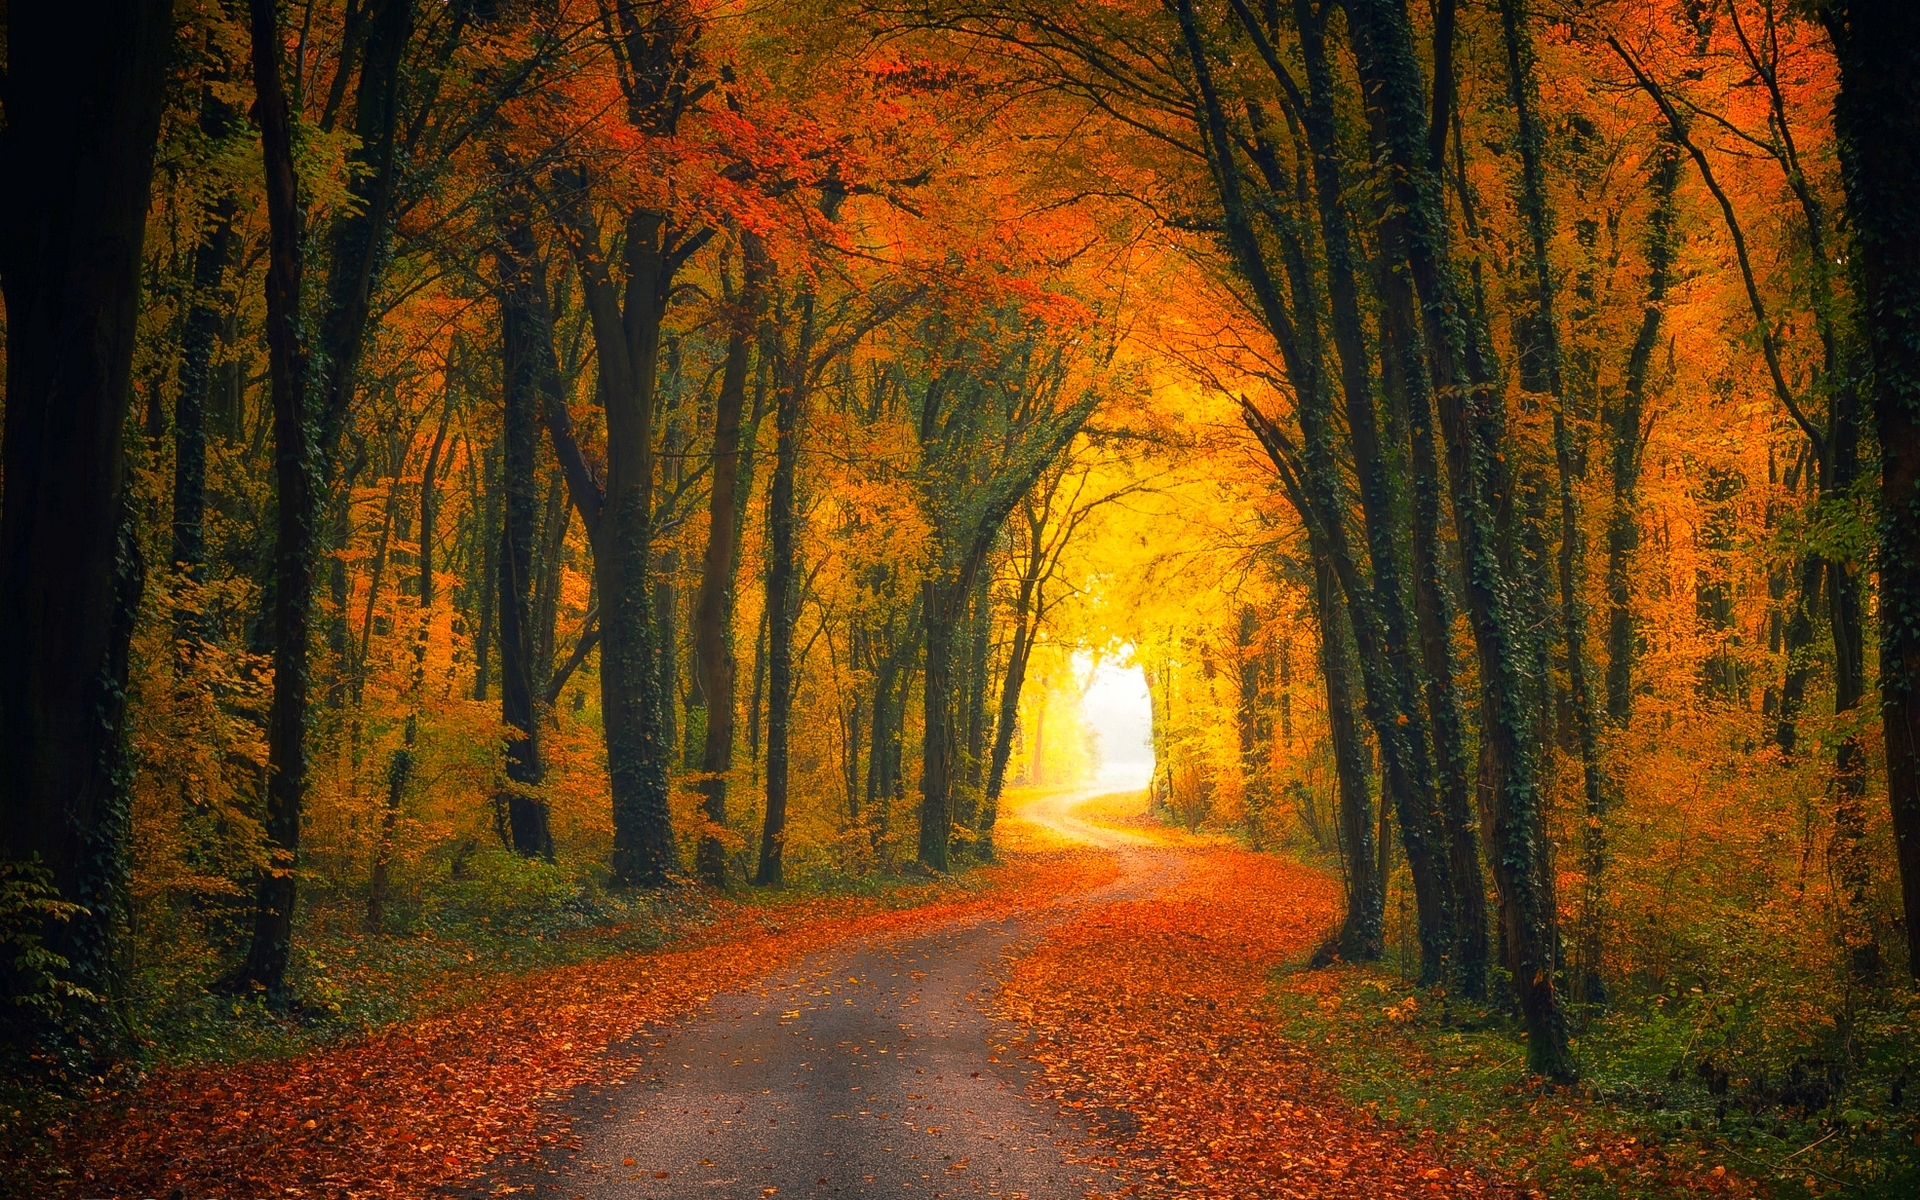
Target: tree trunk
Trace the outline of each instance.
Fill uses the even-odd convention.
[[[537,345],[549,332],[539,327],[526,295],[528,280],[508,278],[500,292],[503,351],[502,523],[498,555],[498,594],[503,724],[511,731],[506,738],[504,802],[513,848],[523,856],[553,858],[548,808],[535,791],[544,778],[538,717],[533,597],[539,485],[537,466],[543,359]]]
[[[954,639],[971,580],[963,573],[958,579],[928,580],[924,585],[925,645],[923,667],[923,757],[917,860],[927,868],[943,872],[948,870],[952,823],[952,791],[956,742],[952,708]]]
[[[1251,605],[1243,605],[1239,615],[1236,643],[1238,654],[1238,699],[1236,715],[1245,823],[1256,850],[1262,848],[1262,823],[1267,806],[1268,790],[1267,756],[1270,748],[1261,734],[1259,711],[1264,699],[1263,664],[1257,643],[1259,628],[1258,614]]]
[[[1016,594],[1012,636],[999,704],[988,768],[980,833],[982,857],[993,858],[992,835],[1018,720],[1020,699],[1037,623],[1030,615],[1037,606],[1039,582],[1024,575]]]
[[[1899,0],[1840,0],[1820,10],[1838,52],[1842,80],[1835,110],[1849,214],[1858,246],[1851,257],[1873,365],[1870,399],[1881,456],[1878,545],[1882,704],[1890,806],[1901,876],[1910,970],[1920,979],[1920,344],[1912,337],[1912,314],[1920,309],[1920,105],[1911,84],[1920,73],[1920,10]]]
[[[746,497],[740,488],[742,448],[741,428],[752,339],[758,318],[763,269],[749,258],[740,294],[734,299],[721,384],[717,399],[711,456],[712,482],[709,497],[709,528],[694,616],[693,643],[696,679],[707,710],[700,764],[704,816],[716,830],[726,826],[727,774],[732,768],[737,672],[732,633],[740,512]],[[700,878],[717,887],[725,884],[726,863],[723,843],[712,832],[702,835],[696,850],[696,870]]]
[[[1313,551],[1331,554],[1346,597],[1362,670],[1369,719],[1381,744],[1385,790],[1398,808],[1416,888],[1423,978],[1436,982],[1450,957],[1454,935],[1448,864],[1439,845],[1431,771],[1405,636],[1406,630],[1391,532],[1384,509],[1373,514],[1386,546],[1371,583],[1361,577],[1345,532],[1346,512],[1332,438],[1332,400],[1321,347],[1317,282],[1296,235],[1283,227],[1280,239],[1293,295],[1293,311],[1290,317],[1250,221],[1232,135],[1215,88],[1191,0],[1178,0],[1177,14],[1202,100],[1200,117],[1232,254],[1254,293],[1262,317],[1280,349],[1297,396],[1304,447],[1294,489],[1303,520],[1316,522],[1322,530]],[[1362,400],[1367,428],[1354,432],[1357,458],[1374,429],[1370,390]],[[1350,346],[1360,379],[1348,368],[1347,384],[1364,387],[1364,353]],[[1284,471],[1277,446],[1268,446],[1278,470]],[[1248,405],[1248,421],[1266,421]],[[1268,421],[1264,440],[1280,431]],[[1386,618],[1386,609],[1398,615],[1397,623]]]
[[[1636,636],[1631,605],[1631,573],[1638,542],[1637,506],[1642,432],[1649,373],[1659,334],[1678,244],[1676,200],[1680,158],[1678,147],[1664,137],[1657,147],[1652,179],[1653,203],[1642,247],[1648,270],[1646,300],[1639,329],[1627,360],[1621,404],[1612,417],[1612,504],[1607,531],[1608,659],[1606,674],[1607,716],[1613,724],[1624,729],[1631,721]]]
[[[483,702],[487,700],[492,668],[492,641],[495,623],[495,608],[498,595],[497,561],[499,541],[494,532],[498,527],[500,490],[496,476],[498,455],[497,448],[483,453],[480,475],[482,493],[474,514],[479,526],[477,533],[479,552],[475,557],[478,567],[478,601],[476,622],[472,638],[475,663],[475,672],[472,699]]]
[[[624,232],[625,280],[618,287],[611,276],[584,171],[558,175],[560,222],[578,269],[596,347],[601,401],[606,411],[607,443],[604,502],[594,503],[595,487],[575,443],[562,398],[548,396],[548,424],[578,508],[594,510],[588,522],[600,608],[601,696],[614,825],[613,876],[621,886],[663,886],[680,864],[671,821],[668,774],[674,747],[667,737],[659,629],[652,606],[652,563],[654,467],[653,429],[661,329],[679,263],[706,241],[703,234],[677,236],[663,213],[642,208],[627,213]]]
[[[1378,866],[1365,751],[1356,720],[1351,668],[1338,583],[1329,561],[1315,557],[1313,599],[1321,643],[1321,662],[1338,792],[1340,840],[1347,886],[1346,911],[1333,945],[1343,960],[1357,962],[1376,961],[1383,952],[1384,877]]]
[[[1456,684],[1453,644],[1454,610],[1447,586],[1442,520],[1443,487],[1435,454],[1434,413],[1429,394],[1430,382],[1413,319],[1415,300],[1406,274],[1383,264],[1377,275],[1381,295],[1394,297],[1383,316],[1383,381],[1403,417],[1412,477],[1411,530],[1415,620],[1425,684],[1424,698],[1434,741],[1436,776],[1452,874],[1456,940],[1456,976],[1463,994],[1476,999],[1485,998],[1490,964],[1486,880],[1481,863],[1475,790],[1468,735]],[[1436,82],[1428,133],[1428,163],[1433,170],[1443,170],[1447,129],[1452,123],[1458,148],[1458,114],[1452,104],[1453,4],[1448,0],[1439,9],[1434,31]],[[1471,227],[1472,217],[1461,166],[1462,206]],[[1405,232],[1395,223],[1394,234]]]
[[[272,0],[250,0],[251,32],[257,120],[261,128],[270,232],[267,288],[270,385],[274,418],[277,521],[274,588],[274,679],[268,731],[269,757],[265,829],[273,857],[259,883],[253,939],[235,982],[262,989],[273,1006],[284,1007],[290,998],[286,972],[290,956],[300,828],[307,765],[304,732],[308,702],[308,653],[313,575],[317,548],[318,484],[306,417],[306,351],[299,337],[301,306],[301,223],[290,113],[281,75],[279,26]]]
[[[424,467],[421,481],[418,544],[419,549],[418,592],[420,609],[430,612],[436,601],[435,545],[439,507],[438,480],[452,415],[452,390],[449,386],[434,440]]]
[[[567,536],[573,513],[567,498],[563,470],[549,473],[547,496],[536,542],[535,583],[532,609],[533,629],[532,676],[541,710],[550,709],[553,702],[558,630],[557,623]],[[537,714],[544,719],[548,714],[543,711]]]
[[[984,569],[979,572],[970,602],[966,628],[967,655],[965,685],[959,695],[965,727],[965,759],[961,782],[960,803],[956,805],[955,822],[970,829],[976,829],[981,814],[986,768],[987,702],[992,630],[989,572]]]
[[[788,739],[794,688],[793,637],[798,596],[797,493],[798,452],[807,386],[806,374],[812,359],[813,297],[810,289],[803,294],[798,346],[780,367],[775,403],[776,450],[769,499],[769,561],[766,596],[768,623],[768,692],[766,746],[766,806],[755,884],[775,887],[783,882],[783,858],[789,778]]]
[[[122,431],[130,396],[141,252],[173,24],[170,0],[125,0],[104,6],[15,5],[10,12],[5,125],[0,137],[0,279],[7,309],[4,498],[0,505],[0,757],[7,765],[0,783],[0,861],[41,861],[63,901],[83,906],[69,920],[46,922],[45,946],[68,961],[63,977],[100,995],[112,995],[115,928],[123,908],[129,814],[123,726],[128,645],[144,574],[126,503]],[[58,1021],[22,1005],[8,1017],[22,1040],[47,1042],[58,1036]],[[101,1012],[80,1018],[88,1038],[113,1038]]]
[[[874,815],[873,837],[876,847],[888,826],[891,806],[904,797],[904,718],[914,672],[913,660],[920,647],[921,602],[917,597],[909,612],[904,628],[896,633],[892,618],[887,625],[888,634],[897,634],[876,665],[866,798],[869,809]]]
[[[351,187],[357,204],[334,222],[329,243],[326,301],[318,325],[323,354],[314,383],[319,414],[317,447],[329,456],[344,430],[351,407],[375,292],[388,254],[399,166],[395,137],[399,122],[402,66],[414,29],[414,0],[367,0],[366,30],[354,98],[354,133],[359,141],[352,161]]]
[[[602,392],[608,415],[607,503],[595,559],[601,602],[601,683],[615,826],[613,868],[616,879],[631,885],[660,886],[678,863],[668,802],[668,763],[673,748],[664,736],[664,698],[660,693],[658,630],[652,613],[651,588],[654,394],[660,331],[670,273],[662,243],[664,219],[643,210],[632,215],[627,227],[628,295],[623,312],[603,331],[600,311],[593,314],[605,383]],[[625,350],[624,360],[611,372],[609,348]]]
[[[1580,961],[1579,987],[1584,995],[1597,995],[1600,966],[1600,872],[1604,863],[1604,819],[1609,786],[1600,757],[1596,717],[1587,670],[1587,617],[1581,594],[1584,559],[1583,537],[1575,481],[1574,449],[1568,426],[1553,277],[1547,249],[1551,230],[1544,175],[1545,133],[1537,113],[1536,65],[1523,0],[1501,0],[1502,25],[1508,64],[1508,97],[1516,115],[1521,168],[1517,201],[1527,233],[1522,256],[1533,292],[1533,320],[1553,409],[1553,440],[1558,478],[1560,541],[1557,564],[1561,624],[1570,699],[1582,771],[1585,810],[1583,845],[1585,879],[1578,957]]]
[[[1541,673],[1530,651],[1526,611],[1517,611],[1512,564],[1502,552],[1512,542],[1495,527],[1498,514],[1511,511],[1511,474],[1505,455],[1504,407],[1487,354],[1485,333],[1465,308],[1449,252],[1450,232],[1439,180],[1426,161],[1426,108],[1405,0],[1353,0],[1348,6],[1361,73],[1380,116],[1397,220],[1405,223],[1403,246],[1420,300],[1432,390],[1438,396],[1465,579],[1468,617],[1474,630],[1481,677],[1482,781],[1493,817],[1489,831],[1495,878],[1504,898],[1521,1007],[1527,1027],[1529,1068],[1558,1080],[1576,1074],[1555,982],[1556,915],[1552,908],[1546,848],[1538,834],[1540,801],[1529,681]]]

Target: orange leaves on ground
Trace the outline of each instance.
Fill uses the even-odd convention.
[[[1215,848],[1146,851],[1164,857],[1174,882],[1160,895],[1099,906],[1054,933],[1015,969],[1001,997],[1004,1015],[1035,1030],[1026,1053],[1043,1066],[1045,1087],[1118,1151],[1112,1163],[1134,1178],[1134,1189],[1151,1194],[1230,1197],[1486,1196],[1499,1193],[1487,1180],[1453,1166],[1337,1102],[1316,1075],[1306,1051],[1278,1036],[1266,1004],[1269,972],[1280,962],[1301,956],[1337,915],[1336,886],[1323,875],[1277,858]]]
[[[290,1060],[161,1072],[132,1094],[101,1097],[86,1121],[59,1134],[57,1152],[71,1172],[66,1194],[87,1196],[324,1194],[417,1195],[438,1184],[466,1179],[495,1157],[536,1152],[571,1136],[563,1116],[542,1107],[584,1083],[614,1083],[640,1066],[640,1058],[605,1053],[644,1028],[754,980],[794,958],[847,938],[874,939],[959,919],[996,915],[1100,883],[1113,872],[1104,859],[1074,852],[990,870],[985,890],[936,885],[920,907],[887,909],[884,898],[833,898],[767,906],[721,901],[715,923],[673,951],[603,960],[510,981],[488,1000],[417,1020],[365,1040]]]

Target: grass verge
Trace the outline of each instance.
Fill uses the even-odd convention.
[[[1422,991],[1384,970],[1342,965],[1325,971],[1278,971],[1270,999],[1282,1033],[1311,1052],[1343,1099],[1424,1140],[1430,1138],[1461,1159],[1540,1194],[1571,1200],[1643,1200],[1686,1195],[1911,1197],[1920,1193],[1919,1129],[1902,1075],[1864,1074],[1819,1107],[1782,1099],[1790,1084],[1727,1076],[1695,1044],[1711,1002],[1694,996],[1645,1014],[1622,1010],[1594,1021],[1575,1044],[1584,1068],[1580,1085],[1558,1089],[1526,1077],[1524,1034],[1510,1016]]]

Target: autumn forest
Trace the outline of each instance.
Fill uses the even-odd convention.
[[[1920,6],[1891,0],[16,0],[0,8],[0,405],[0,1194],[40,1197],[473,1196],[1913,1196],[1920,1172]]]

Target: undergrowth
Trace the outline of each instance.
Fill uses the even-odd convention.
[[[1772,1064],[1740,1049],[1760,1041],[1752,1024],[1768,1020],[1767,1012],[1730,1013],[1728,1001],[1697,990],[1600,1015],[1575,1042],[1583,1073],[1575,1087],[1554,1087],[1526,1077],[1524,1034],[1513,1016],[1419,989],[1386,970],[1341,965],[1330,970],[1281,972],[1272,993],[1276,1019],[1288,1037],[1310,1048],[1343,1098],[1418,1136],[1431,1136],[1455,1154],[1501,1177],[1571,1200],[1649,1200],[1681,1194],[1895,1197],[1920,1195],[1920,1127],[1904,1054],[1912,1047],[1913,993],[1888,991],[1872,1016],[1855,1021],[1852,1067],[1842,1072],[1806,1051]],[[1775,1030],[1783,1042],[1806,1042],[1811,1031]]]

